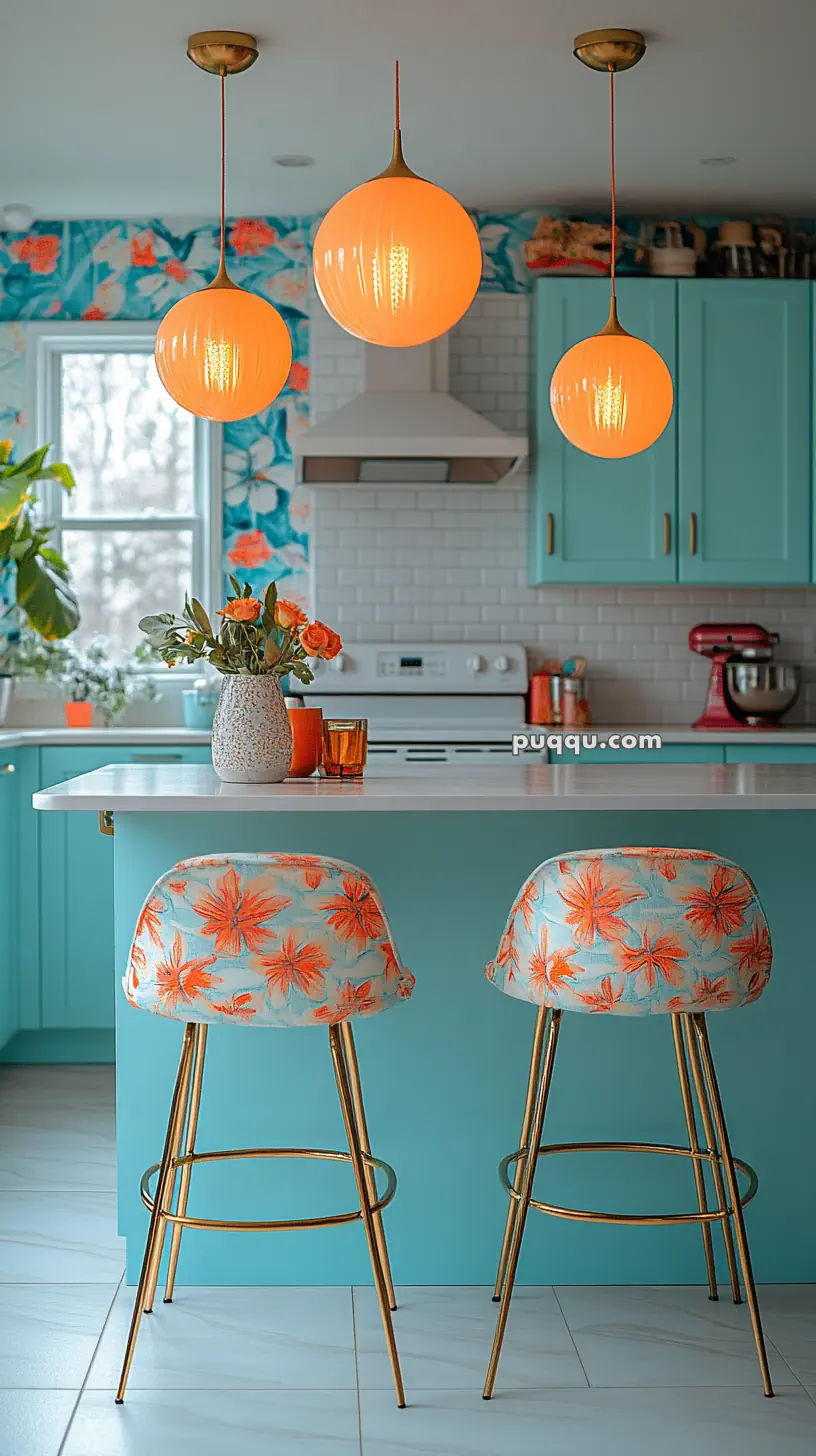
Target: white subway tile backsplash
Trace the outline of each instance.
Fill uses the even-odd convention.
[[[687,722],[700,711],[708,664],[688,651],[687,630],[699,620],[757,620],[782,636],[781,656],[805,664],[805,687],[791,720],[816,719],[816,589],[601,586],[530,588],[527,584],[526,479],[520,475],[497,487],[384,488],[352,486],[313,493],[316,615],[337,625],[347,641],[518,641],[527,647],[533,662],[580,653],[589,659],[588,678],[596,721]],[[481,295],[450,337],[451,392],[506,430],[525,432],[528,424],[529,299],[527,295]],[[312,312],[311,408],[314,421],[346,402],[363,388],[363,346],[336,326],[315,299]]]

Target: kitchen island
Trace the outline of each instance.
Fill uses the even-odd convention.
[[[521,881],[539,861],[565,850],[627,843],[706,848],[735,859],[756,879],[770,921],[776,954],[770,988],[755,1005],[709,1019],[735,1150],[758,1169],[761,1190],[747,1213],[758,1279],[793,1283],[816,1279],[816,1244],[812,1229],[816,1169],[810,1151],[816,1114],[816,1081],[812,1072],[816,1019],[811,922],[816,844],[816,768],[805,766],[648,765],[560,766],[518,762],[481,770],[419,765],[398,775],[372,771],[360,782],[299,781],[267,786],[223,785],[206,765],[124,764],[101,769],[35,794],[36,809],[113,813],[117,955],[122,972],[139,909],[157,877],[179,859],[211,852],[273,850],[326,854],[357,863],[377,880],[401,954],[418,979],[413,999],[388,1014],[359,1021],[356,1031],[374,1153],[395,1165],[401,1186],[387,1216],[395,1278],[400,1283],[492,1283],[506,1208],[495,1170],[500,1158],[516,1148],[534,1017],[532,1008],[499,995],[482,977]],[[242,1026],[212,1029],[198,1141],[201,1149],[260,1146],[343,1147],[343,1135],[324,1032],[274,1031]],[[685,1137],[669,1027],[663,1020],[587,1016],[565,1019],[546,1138],[678,1142]],[[137,1189],[141,1173],[159,1157],[180,1042],[181,1024],[135,1010],[126,1002],[117,977],[117,1095],[120,1227],[128,1242],[128,1282],[137,1277],[146,1225]],[[704,1274],[698,1229],[625,1228],[535,1219],[526,1242],[519,1278],[532,1283],[699,1283]],[[219,1234],[189,1230],[183,1239],[179,1281],[198,1284],[370,1282],[365,1242],[355,1226],[289,1234]],[[209,1218],[299,1217],[353,1205],[351,1175],[344,1166],[259,1160],[199,1166],[194,1175],[190,1211]],[[596,1157],[546,1160],[549,1201],[632,1211],[695,1206],[690,1171],[682,1160]]]

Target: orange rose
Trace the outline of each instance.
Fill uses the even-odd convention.
[[[296,629],[304,625],[308,620],[307,615],[294,603],[286,599],[277,599],[274,615],[276,624],[286,630]]]
[[[258,620],[262,611],[262,603],[257,599],[250,597],[246,598],[239,598],[229,602],[225,608],[219,611],[218,615],[234,621],[252,623]]]
[[[342,642],[339,636],[319,620],[307,625],[301,633],[301,642],[308,656],[313,657],[318,657],[329,660],[337,656],[342,648]]]

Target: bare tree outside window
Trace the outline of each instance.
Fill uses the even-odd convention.
[[[195,418],[175,404],[160,384],[151,352],[61,352],[60,357],[60,430],[62,451],[73,467],[78,488],[62,507],[61,545],[72,572],[80,603],[81,623],[75,638],[82,646],[97,632],[108,638],[114,651],[127,652],[140,640],[137,625],[140,617],[164,604],[182,603],[185,591],[202,590],[195,578],[201,515],[196,487]]]

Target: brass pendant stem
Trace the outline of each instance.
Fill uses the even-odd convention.
[[[392,157],[388,167],[371,180],[378,180],[389,177],[416,178],[417,176],[407,164],[403,155],[400,116],[400,92],[399,61],[395,65],[395,125],[392,150]]]
[[[601,335],[626,335],[628,331],[625,330],[619,321],[617,311],[617,303],[613,279],[613,289],[610,301],[610,306],[608,318],[606,323],[600,332]]]

